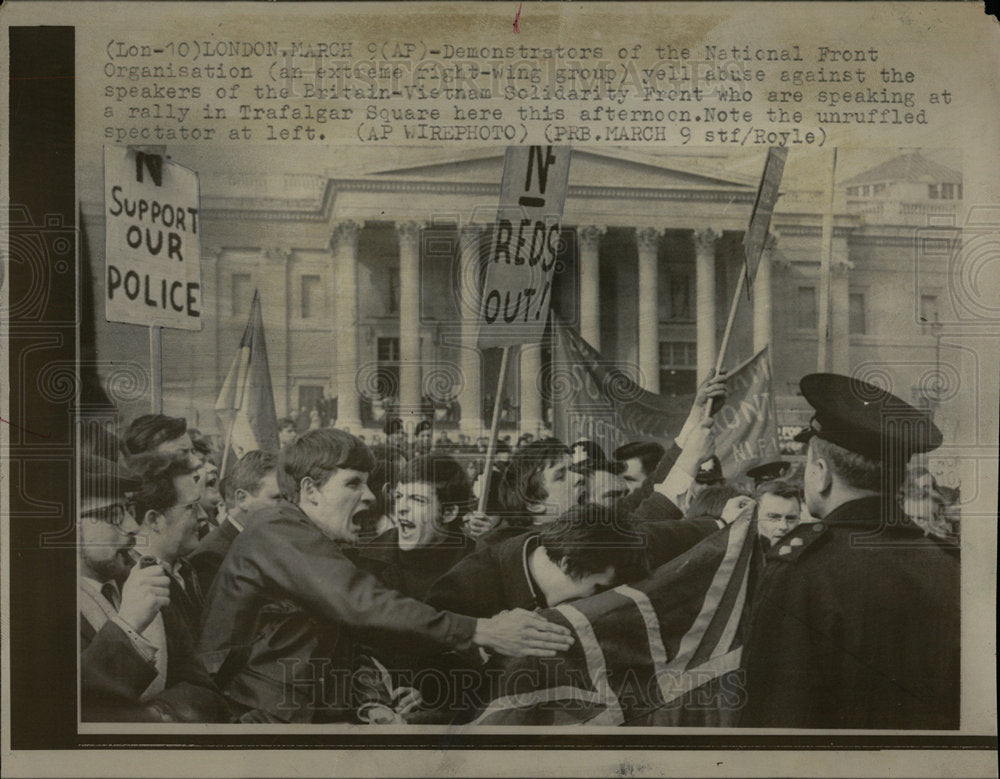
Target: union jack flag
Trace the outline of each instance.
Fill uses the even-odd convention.
[[[472,723],[477,725],[734,726],[744,699],[740,673],[744,630],[749,604],[748,590],[755,533],[750,519],[737,521],[656,570],[650,578],[633,585],[623,585],[595,596],[542,611],[544,616],[573,630],[576,641],[569,651],[557,657],[508,659],[491,689],[497,693]]]

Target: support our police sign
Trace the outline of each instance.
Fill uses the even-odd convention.
[[[105,226],[106,250],[105,306],[107,321],[190,330],[201,330],[201,290],[199,184],[197,173],[163,157],[126,147],[108,146],[105,150]]]
[[[561,222],[567,187],[571,151],[569,147],[532,146],[507,148],[497,220],[487,261],[479,315],[479,346],[483,348],[540,342],[546,323],[552,294],[552,281],[560,245]]]

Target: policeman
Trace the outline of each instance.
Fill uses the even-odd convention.
[[[834,374],[812,374],[801,379],[802,394],[816,411],[811,423],[798,439],[809,442],[804,477],[805,502],[818,523],[799,525],[770,549],[759,575],[744,651],[746,699],[739,725],[746,727],[949,729],[959,728],[959,562],[957,553],[922,533],[898,510],[897,492],[911,454],[937,449],[943,437],[928,415],[887,392],[862,381]]]
[[[765,483],[772,481],[781,480],[786,478],[790,472],[791,466],[789,462],[782,460],[774,460],[761,463],[753,467],[749,468],[746,472],[746,478],[753,480],[753,486],[755,490]]]

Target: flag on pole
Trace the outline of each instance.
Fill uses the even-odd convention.
[[[669,448],[687,417],[694,399],[694,393],[670,397],[646,391],[614,364],[590,346],[576,330],[553,317],[555,341],[554,357],[547,369],[555,435],[568,443],[583,438],[595,440],[608,452],[627,442],[646,439],[657,440]],[[776,416],[771,388],[771,370],[768,346],[728,372],[726,404],[716,413],[714,428],[717,455],[727,478],[737,477],[749,464],[779,455]]]
[[[771,147],[767,154],[765,165],[748,228],[744,235],[743,245],[746,268],[746,289],[749,298],[752,285],[767,236],[770,222],[779,193],[779,188],[788,152],[787,147]]]
[[[736,725],[744,699],[740,679],[744,629],[749,606],[749,578],[755,533],[753,522],[745,518],[711,536],[681,556],[659,567],[649,579],[542,611],[543,616],[570,629],[576,640],[570,650],[552,658],[508,658],[490,686],[490,699],[472,723],[478,725],[704,726],[727,727]]]
[[[227,447],[238,460],[247,452],[257,449],[277,451],[279,446],[277,421],[273,391],[267,357],[259,293],[255,290],[248,321],[239,346],[216,402],[215,409],[226,431]]]

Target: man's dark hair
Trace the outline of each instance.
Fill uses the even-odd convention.
[[[215,462],[214,450],[210,439],[201,433],[201,431],[195,428],[188,428],[187,432],[191,438],[193,451],[207,461],[208,460]]]
[[[514,514],[524,514],[527,510],[527,503],[543,502],[548,496],[541,485],[541,472],[545,469],[551,467],[560,460],[570,454],[569,448],[556,438],[548,438],[531,442],[515,453],[506,467],[497,495],[499,507],[503,512]]]
[[[351,434],[335,428],[318,428],[306,432],[282,451],[279,460],[278,480],[280,489],[287,499],[298,503],[302,479],[310,477],[317,487],[322,487],[336,470],[343,468],[370,473],[374,466],[374,458],[368,447]]]
[[[295,430],[295,422],[292,418],[288,417],[284,417],[280,419],[279,418],[277,427],[279,432],[283,430],[290,429]]]
[[[149,511],[161,513],[176,505],[178,498],[177,491],[173,481],[176,477],[194,472],[185,456],[178,453],[148,452],[139,455],[130,460],[130,467],[135,471],[142,481],[141,487],[134,495],[137,522],[141,524]]]
[[[436,495],[443,511],[453,506],[457,506],[459,518],[470,507],[471,497],[471,484],[465,469],[453,456],[440,453],[431,453],[413,459],[402,468],[396,480],[396,484],[417,483],[429,483],[434,485]]]
[[[255,494],[260,490],[263,478],[271,471],[276,470],[279,461],[275,454],[260,450],[253,450],[245,454],[232,468],[222,481],[220,486],[223,497],[227,506],[232,509],[235,505],[237,490],[243,490],[251,494]]]
[[[125,443],[128,454],[132,456],[153,451],[161,444],[182,437],[187,431],[187,423],[184,418],[167,416],[162,414],[148,414],[139,417],[132,421],[125,434]]]
[[[367,481],[368,486],[375,496],[375,501],[368,513],[368,518],[374,523],[388,512],[388,503],[385,490],[386,486],[396,483],[399,470],[406,462],[405,454],[397,447],[377,444],[370,447],[374,464]],[[374,527],[365,529],[373,531]]]
[[[720,485],[708,486],[691,501],[686,514],[686,519],[695,519],[708,517],[717,519],[721,518],[724,509],[729,500],[747,493],[731,485]]]
[[[640,460],[642,469],[645,475],[651,474],[662,459],[666,450],[660,443],[653,441],[636,441],[627,443],[615,450],[613,454],[613,459],[620,462],[638,458]]]
[[[886,489],[892,491],[896,485],[901,484],[905,474],[905,468],[893,470],[876,461],[814,435],[809,444],[812,451],[810,456],[824,459],[830,466],[834,474],[849,487],[856,489],[877,492],[881,492]]]
[[[754,497],[758,499],[765,494],[771,494],[786,499],[795,499],[801,501],[803,498],[801,490],[794,485],[788,482],[780,480],[772,480],[763,483],[757,487],[754,493]]]
[[[616,581],[635,581],[648,575],[642,536],[629,532],[630,524],[615,510],[591,504],[571,508],[557,520],[543,526],[539,534],[539,545],[544,547],[550,560],[557,565],[565,559],[567,575],[576,580],[592,574],[603,573],[610,565],[616,569]]]
[[[403,422],[397,417],[389,417],[384,424],[383,431],[387,436],[404,432]]]
[[[419,435],[426,430],[432,430],[432,423],[428,420],[421,420],[416,426],[415,431],[415,435]]]

